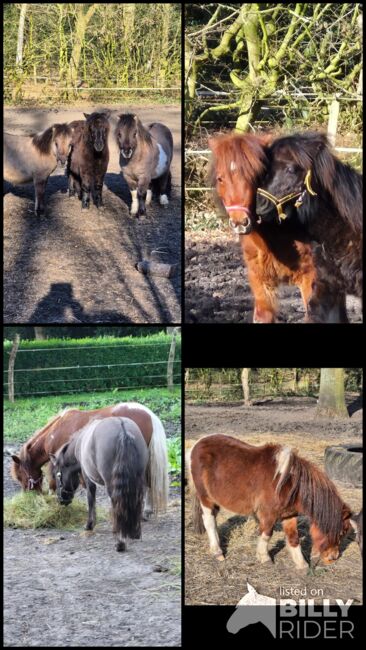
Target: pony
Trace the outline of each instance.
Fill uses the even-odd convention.
[[[289,221],[301,224],[313,243],[312,248],[317,274],[309,307],[313,322],[348,322],[346,313],[340,313],[338,306],[339,295],[348,293],[362,298],[363,275],[362,270],[363,223],[362,214],[362,176],[353,169],[336,158],[331,149],[325,134],[314,132],[308,132],[277,138],[268,149],[268,164],[266,173],[259,184],[256,212],[263,221],[274,221],[278,215],[282,223]]]
[[[116,551],[126,551],[126,537],[138,540],[141,536],[141,523],[145,484],[145,476],[149,453],[147,444],[138,426],[133,420],[123,417],[108,417],[101,420],[97,419],[90,422],[78,432],[54,454],[50,454],[50,459],[54,467],[57,487],[57,497],[60,504],[67,505],[71,502],[79,483],[79,472],[81,471],[86,487],[88,504],[88,518],[85,528],[92,531],[96,521],[96,509],[95,502],[97,485],[105,485],[112,504],[113,531],[117,538]]]
[[[84,113],[86,121],[76,121],[72,123],[75,131],[71,150],[68,159],[67,169],[69,196],[77,195],[82,202],[82,209],[90,209],[90,193],[97,208],[103,205],[102,198],[103,181],[108,168],[109,158],[108,136],[110,128],[108,119],[109,112],[95,113],[90,114]]]
[[[218,561],[224,560],[216,525],[216,515],[221,507],[242,515],[256,514],[259,521],[259,537],[257,549],[257,559],[261,562],[269,562],[268,546],[276,521],[280,520],[285,533],[287,546],[295,566],[300,570],[308,567],[301,551],[296,518],[298,514],[308,515],[311,522],[310,529],[313,545],[313,558],[320,558],[327,565],[339,558],[339,547],[341,539],[350,529],[351,510],[339,495],[335,486],[324,472],[290,448],[279,444],[250,445],[228,435],[212,434],[199,440],[189,451],[187,459],[188,471],[192,497],[192,511],[194,531],[208,533],[211,552]]]
[[[147,213],[145,206],[150,204],[153,193],[159,196],[160,205],[168,206],[171,189],[171,173],[170,169],[173,153],[173,139],[171,131],[163,124],[157,122],[150,124],[145,128],[136,114],[120,114],[115,133],[116,140],[120,151],[120,168],[131,192],[132,200],[130,215],[138,217]]]
[[[262,224],[256,215],[256,196],[257,188],[267,169],[267,149],[269,136],[231,133],[210,138],[208,143],[213,155],[209,173],[212,185],[229,218],[230,225],[239,238],[244,260],[248,270],[248,277],[254,300],[253,323],[272,323],[276,321],[277,309],[276,290],[281,283],[298,285],[305,308],[305,319],[310,321],[308,305],[312,295],[316,272],[313,259],[310,240],[301,224],[296,221],[288,221],[280,228],[273,222]],[[339,297],[340,308],[345,300],[344,296]]]
[[[65,124],[55,124],[40,133],[31,135],[16,135],[4,132],[4,180],[14,184],[24,184],[33,182],[35,193],[35,206],[34,211],[36,216],[44,215],[44,198],[47,182],[50,175],[56,168],[58,163],[64,167],[70,150],[73,135],[73,126]]]
[[[50,419],[48,423],[34,434],[22,447],[18,455],[12,455],[11,476],[20,483],[23,490],[34,490],[41,493],[42,489],[43,475],[41,469],[44,464],[49,462],[49,457],[51,453],[55,454],[62,445],[69,441],[73,434],[93,419],[114,416],[127,417],[135,422],[141,431],[149,450],[149,459],[146,480],[147,485],[145,509],[145,516],[148,517],[152,512],[157,513],[166,509],[168,500],[168,466],[165,431],[162,423],[158,416],[145,406],[139,403],[129,402],[86,411],[75,409],[66,409]],[[51,464],[49,468],[49,487],[51,491],[56,491],[56,483]]]

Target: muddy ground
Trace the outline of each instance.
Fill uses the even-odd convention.
[[[211,230],[206,233],[198,232],[185,232],[185,322],[190,323],[209,323],[213,322],[226,323],[251,323],[253,315],[253,300],[247,277],[247,271],[243,264],[238,237],[220,230]],[[303,323],[305,312],[298,287],[288,286],[281,286],[278,293],[279,312],[277,322],[296,323]],[[363,321],[360,301],[350,295],[347,299],[347,311],[350,322],[358,323]]]
[[[268,548],[273,562],[262,564],[258,563],[255,556],[257,542],[257,525],[254,518],[235,515],[225,510],[220,510],[217,521],[220,539],[225,555],[225,562],[219,562],[209,555],[207,535],[202,536],[193,532],[190,514],[190,497],[186,487],[185,510],[185,603],[191,605],[216,604],[235,605],[247,592],[247,580],[260,594],[280,598],[280,588],[296,587],[306,591],[304,597],[314,597],[316,602],[322,603],[322,599],[351,598],[356,605],[362,603],[362,568],[360,552],[352,534],[342,543],[341,556],[334,564],[325,567],[320,565],[304,574],[296,570],[284,544],[284,534],[277,524]],[[272,442],[289,445],[297,449],[300,455],[312,461],[324,470],[324,448],[333,444],[360,444],[362,440],[362,412],[358,403],[350,398],[349,405],[352,416],[347,420],[314,419],[317,400],[310,398],[283,399],[267,400],[251,407],[244,407],[238,404],[226,405],[200,405],[186,404],[185,415],[185,435],[186,447],[190,447],[201,436],[216,433],[225,433],[256,445]],[[335,482],[342,498],[358,513],[362,505],[362,489],[349,487],[339,482]],[[303,554],[309,561],[311,546],[309,531],[309,520],[305,517],[299,517],[298,523]],[[311,588],[317,591],[310,595]]]
[[[34,193],[32,185],[18,186],[5,185],[7,193],[4,197],[4,323],[53,323],[104,322],[141,323],[180,322],[180,301],[181,285],[180,262],[181,238],[181,106],[151,106],[137,107],[122,105],[113,107],[111,132],[118,112],[136,112],[145,124],[154,121],[162,121],[172,130],[174,141],[174,153],[172,167],[172,200],[166,209],[155,202],[147,209],[147,216],[139,219],[129,217],[130,193],[119,172],[118,151],[111,133],[110,139],[110,162],[103,189],[104,207],[98,210],[93,206],[87,211],[81,211],[81,204],[77,198],[69,198],[66,192],[67,181],[63,168],[58,168],[49,179],[46,192],[47,216],[40,218],[34,217]],[[18,134],[38,132],[53,124],[83,118],[83,112],[98,110],[99,106],[86,106],[78,109],[43,109],[5,108],[5,131]],[[135,264],[143,258],[178,264],[178,274],[170,279],[152,275],[143,275],[135,269]]]
[[[177,646],[181,645],[181,578],[180,574],[181,542],[180,488],[171,487],[168,513],[142,523],[142,540],[128,540],[127,552],[116,553],[110,522],[98,522],[92,534],[84,531],[4,529],[4,646],[82,647]],[[9,497],[19,489],[11,478],[9,472],[11,459],[9,454],[19,447],[7,444],[4,455],[4,494]],[[109,500],[103,487],[97,487],[97,504],[109,507]],[[76,496],[85,501],[85,491],[80,488]]]

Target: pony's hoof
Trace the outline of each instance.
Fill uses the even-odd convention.
[[[126,550],[126,543],[122,541],[118,541],[116,544],[115,549],[116,547],[116,551],[121,552],[127,551]]]
[[[143,512],[142,519],[143,521],[147,521],[151,518],[152,512],[152,510],[146,510]]]
[[[271,561],[271,559],[269,555],[256,555],[257,560],[261,563],[263,564]]]
[[[225,559],[223,555],[224,554],[219,554],[221,555],[216,555],[215,558],[217,561],[221,562],[225,561]]]
[[[160,195],[159,199],[160,205],[164,206],[168,206],[169,202],[167,195],[163,194],[164,195]]]
[[[85,530],[93,530],[93,523],[88,522],[85,526]]]

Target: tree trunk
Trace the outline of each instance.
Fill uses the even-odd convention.
[[[171,3],[161,4],[162,18],[163,23],[162,28],[162,38],[160,50],[160,82],[162,86],[166,85],[167,78],[168,74],[169,64],[169,35],[171,20],[171,15],[172,7]]]
[[[13,342],[12,350],[11,350],[9,358],[8,371],[8,394],[10,402],[14,402],[14,369],[16,357],[20,341],[20,335],[16,332]]]
[[[36,326],[34,327],[35,339],[38,340],[46,340],[47,336],[46,338],[45,328],[44,327]]]
[[[318,405],[316,413],[316,417],[348,417],[348,412],[345,401],[344,386],[344,368],[322,368],[321,372]]]
[[[82,50],[84,43],[86,30],[90,21],[98,6],[97,3],[90,6],[84,14],[84,4],[76,4],[77,11],[74,38],[74,43],[69,61],[69,63],[66,78],[66,83],[69,88],[75,87],[76,85]]]
[[[249,384],[250,376],[250,368],[243,368],[241,374],[241,380],[243,391],[244,401],[244,405],[249,407],[252,403],[250,399],[250,388]]]
[[[28,4],[21,4],[20,16],[19,20],[18,33],[17,43],[16,62],[16,66],[22,71],[23,59],[23,50],[24,36],[25,20]]]

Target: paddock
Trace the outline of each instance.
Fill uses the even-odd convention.
[[[107,322],[136,323],[179,322],[181,285],[180,264],[181,238],[181,111],[179,105],[132,106],[113,104],[111,133],[109,137],[110,161],[103,189],[104,207],[97,210],[94,205],[82,213],[80,201],[67,195],[67,180],[63,169],[58,168],[49,179],[46,191],[46,217],[34,217],[34,189],[32,184],[21,186],[8,186],[4,199],[4,321],[15,323],[90,323]],[[172,194],[169,206],[160,206],[155,200],[149,207],[148,216],[137,219],[129,215],[130,193],[120,174],[118,149],[114,141],[114,116],[126,110],[137,113],[144,124],[156,121],[164,122],[173,132],[174,148],[172,167]],[[83,112],[91,112],[103,107],[82,105],[71,108],[47,109],[5,108],[5,130],[11,133],[27,133],[38,132],[55,123],[68,122],[83,118]],[[177,273],[171,278],[141,274],[134,266],[143,259],[177,265]]]
[[[356,604],[362,604],[362,565],[359,547],[351,536],[342,544],[342,556],[330,566],[318,566],[303,573],[296,570],[285,547],[284,534],[280,525],[276,526],[268,548],[272,561],[261,565],[256,559],[257,525],[254,518],[242,517],[221,509],[217,518],[219,536],[225,553],[225,562],[219,562],[210,556],[207,536],[193,533],[190,512],[190,496],[186,487],[185,508],[185,605],[236,605],[247,592],[247,582],[253,585],[259,594],[280,599],[281,595],[280,589],[301,589],[303,598],[314,598],[316,603],[322,603],[322,599],[349,598]],[[315,420],[316,399],[308,397],[266,400],[257,405],[245,407],[238,403],[226,404],[186,404],[185,415],[185,437],[186,449],[202,436],[214,433],[224,433],[255,445],[273,442],[294,447],[300,455],[311,461],[324,470],[324,449],[333,444],[358,444],[362,442],[362,411],[355,411],[348,422],[327,419]],[[334,481],[342,498],[358,513],[362,505],[362,488],[356,488]],[[301,516],[298,521],[301,547],[305,558],[309,560],[310,550],[309,523],[306,517]]]

